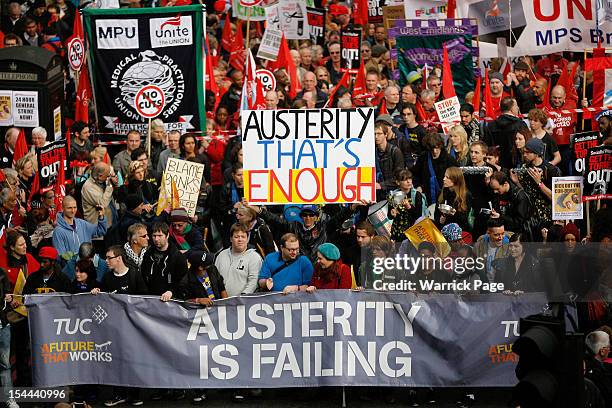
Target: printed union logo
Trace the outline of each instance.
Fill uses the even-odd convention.
[[[154,85],[160,88],[165,96],[165,105],[162,115],[165,119],[176,112],[184,96],[185,85],[183,73],[173,59],[166,55],[160,56],[150,49],[136,54],[131,54],[119,62],[111,75],[110,88],[119,90],[118,94],[114,101],[118,109],[128,118],[140,121],[142,116],[134,109],[137,92],[146,85]]]
[[[154,18],[150,20],[150,35],[151,47],[154,48],[180,46],[190,45],[193,43],[192,16],[182,16],[179,14],[169,18]]]
[[[117,20],[96,20],[97,47],[101,49],[139,49],[138,19],[131,19]]]

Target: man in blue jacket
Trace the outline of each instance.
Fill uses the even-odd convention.
[[[104,208],[100,207],[98,210],[98,221],[97,225],[75,217],[77,210],[77,204],[75,199],[71,196],[66,196],[63,201],[62,206],[62,212],[58,213],[57,218],[57,225],[54,230],[52,239],[53,245],[59,254],[60,258],[67,260],[73,257],[78,251],[82,242],[91,242],[92,238],[104,236],[107,230],[107,221],[104,215]]]

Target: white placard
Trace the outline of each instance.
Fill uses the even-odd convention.
[[[460,123],[460,108],[461,104],[456,96],[451,98],[443,100],[439,102],[435,103],[435,108],[438,115],[439,120],[442,124],[444,134],[448,134],[448,130],[454,126]]]
[[[178,191],[181,207],[185,208],[190,216],[194,216],[195,214],[200,191],[201,184],[205,167],[204,164],[173,158],[169,158],[165,170],[164,188],[169,196],[172,190],[172,180],[174,180]]]
[[[13,108],[12,104],[13,92],[9,90],[0,90],[0,126],[13,126]]]
[[[17,127],[35,127],[39,126],[38,95],[38,91],[13,91],[13,124]]]
[[[293,0],[281,0],[278,5],[278,12],[280,20],[280,29],[288,40],[297,39],[295,40],[306,39],[310,39],[310,30],[307,18],[307,11],[305,6],[301,1]]]
[[[242,115],[242,143],[244,155],[244,193],[247,200],[252,203],[282,204],[293,203],[336,203],[357,202],[363,199],[376,201],[376,176],[374,134],[374,112],[372,108],[355,108],[351,109],[258,110],[244,111]]]
[[[577,220],[583,218],[583,206],[582,202],[583,182],[583,177],[576,176],[570,177],[553,177],[552,182],[553,220]]]

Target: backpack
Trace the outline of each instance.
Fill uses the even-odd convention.
[[[422,205],[422,209],[421,216],[428,216],[429,212],[428,210],[427,203],[425,195],[421,192]],[[417,189],[413,187],[411,190],[411,202],[414,203],[416,202],[416,197]]]

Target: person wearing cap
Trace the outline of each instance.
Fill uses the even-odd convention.
[[[561,172],[557,167],[543,160],[545,145],[540,139],[533,138],[526,142],[523,155],[524,159],[520,174],[516,170],[511,170],[510,175],[512,181],[524,189],[532,204],[536,219],[539,225],[547,221],[552,221],[552,181],[553,177],[561,177]],[[535,228],[538,232],[541,228]]]
[[[127,232],[130,226],[139,223],[147,225],[143,216],[145,210],[144,203],[141,197],[135,194],[131,194],[126,197],[124,202],[126,210],[122,216],[118,220],[116,227],[118,234],[117,242],[113,242],[113,244],[125,243],[128,239]],[[115,229],[111,229],[112,232]]]
[[[168,225],[163,222],[155,222],[151,229],[151,239],[152,245],[145,251],[140,269],[142,276],[150,294],[160,296],[162,301],[167,301],[174,297],[177,297],[179,283],[180,283],[187,271],[187,261],[185,256],[178,249],[174,243],[170,239],[170,234]],[[194,251],[192,255],[197,257],[202,255],[202,251]]]
[[[66,196],[62,203],[62,212],[59,212],[56,219],[57,224],[53,232],[52,242],[54,247],[62,258],[68,260],[78,252],[80,244],[84,242],[91,242],[93,238],[104,236],[107,231],[107,221],[104,212],[104,208],[98,209],[98,215],[97,224],[90,223],[80,218],[76,218],[77,208],[77,201],[71,196]]]
[[[502,219],[505,226],[512,232],[530,234],[531,232],[528,223],[532,210],[531,202],[523,189],[512,182],[505,172],[497,171],[492,174],[488,185],[495,195],[493,207],[489,216],[494,219],[498,218]]]
[[[170,235],[171,241],[176,245],[180,252],[184,254],[188,258],[192,251],[200,251],[204,249],[204,243],[202,235],[198,228],[192,224],[192,219],[188,214],[185,208],[180,207],[172,210],[170,214]]]
[[[302,221],[294,221],[290,222],[276,214],[269,211],[264,207],[255,206],[251,206],[271,228],[274,232],[275,228],[281,234],[290,232],[296,235],[299,241],[302,254],[306,255],[313,263],[316,261],[316,248],[320,245],[328,240],[329,234],[337,230],[340,225],[353,213],[359,204],[355,203],[348,207],[344,207],[332,217],[325,213],[321,214],[318,205],[310,204],[303,205],[299,214]]]
[[[346,28],[350,22],[350,11],[348,7],[347,7],[345,3],[339,3],[335,4],[331,4],[329,7],[329,12],[332,17],[332,20],[337,23],[340,28]]]
[[[331,243],[324,243],[317,248],[317,261],[314,267],[314,272],[311,279],[310,284],[306,289],[306,292],[313,293],[318,289],[351,289],[352,285],[352,280],[351,271],[349,265],[343,263],[340,257],[340,252],[337,246]]]
[[[492,108],[493,113],[492,115],[494,119],[498,117],[503,111],[500,106],[502,99],[511,95],[504,91],[504,79],[502,74],[498,72],[493,72],[489,74],[490,96],[491,94]]]
[[[521,112],[526,112],[535,107],[535,97],[531,83],[529,73],[529,66],[525,62],[521,60],[514,65],[513,71],[508,73],[506,79],[506,85],[510,88],[518,103]]]
[[[58,292],[64,292],[69,293],[71,288],[71,283],[69,278],[61,272],[60,268],[56,261],[58,257],[58,252],[55,248],[46,246],[40,249],[38,256],[40,266],[39,270],[27,276],[27,280],[23,289],[23,294],[40,294]]]
[[[523,120],[519,117],[520,113],[515,99],[510,97],[506,97],[501,100],[500,104],[501,114],[497,116],[495,120],[488,123],[484,128],[483,141],[489,146],[499,146],[500,150],[500,165],[505,168],[512,168],[512,154],[513,140],[519,129],[527,127]]]
[[[225,249],[218,254],[215,261],[215,265],[223,277],[229,296],[237,296],[254,293],[257,288],[258,277],[261,267],[263,261],[256,249],[248,247],[248,230],[244,225],[237,223],[230,228],[230,247]]]
[[[310,282],[313,272],[313,265],[309,259],[300,253],[301,246],[298,237],[292,233],[286,233],[280,239],[280,250],[266,256],[259,273],[258,282],[260,290],[265,291],[272,291],[288,293],[300,290],[304,292]]]

